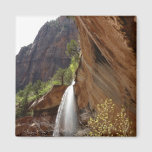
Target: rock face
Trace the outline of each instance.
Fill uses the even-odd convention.
[[[33,43],[27,46],[21,48],[20,52],[19,53],[16,57],[16,90],[22,89],[30,82],[34,82],[37,80],[46,81],[51,78],[59,67],[64,68],[68,67],[68,66],[70,62],[70,58],[66,56],[65,52],[67,43],[68,42],[72,39],[77,40],[78,32],[75,24],[73,19],[65,17],[61,16],[63,17],[59,17],[56,21],[51,21],[44,24],[38,33]]]
[[[96,110],[96,104],[101,103],[107,98],[111,98],[118,107],[125,106],[128,115],[133,124],[134,136],[136,133],[136,17],[104,17],[100,16],[96,17],[80,16],[76,17],[76,21],[80,35],[80,42],[82,54],[81,61],[78,69],[76,75],[75,92],[79,108],[82,109],[89,106],[92,111]]]
[[[16,121],[16,130],[15,132],[16,136],[51,136],[53,132],[54,124],[52,122],[52,117],[50,116],[45,116],[33,117],[28,116],[21,118]]]
[[[54,129],[54,125],[58,109],[58,107],[61,101],[63,95],[65,91],[68,86],[62,85],[60,86],[54,86],[50,92],[43,96],[38,100],[34,101],[32,105],[30,106],[28,110],[33,110],[33,117],[29,116],[24,117],[16,120],[16,136],[52,136],[52,134]]]
[[[63,95],[67,87],[66,85],[57,85],[53,87],[52,90],[45,95],[41,97],[41,98],[37,100],[31,105],[29,109],[33,109],[35,111],[48,110],[46,109],[56,108],[54,107],[59,106],[60,103]]]

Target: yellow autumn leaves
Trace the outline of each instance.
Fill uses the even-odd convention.
[[[126,112],[124,107],[120,108],[116,108],[116,106],[113,102],[112,99],[106,99],[104,103],[102,104],[98,104],[97,107],[97,113],[95,117],[93,119],[91,116],[88,122],[88,126],[90,130],[88,136],[132,136],[133,131],[132,130],[132,123],[127,116]]]

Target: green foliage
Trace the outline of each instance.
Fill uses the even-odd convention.
[[[80,59],[76,58],[77,56],[78,55],[71,57],[71,62],[68,68],[63,69],[59,68],[56,73],[53,77],[52,80],[53,85],[70,85],[72,81],[74,78],[76,69],[78,68],[79,60]]]
[[[97,116],[96,114],[95,118],[90,118],[90,120],[88,122],[88,126],[90,130],[89,135],[90,136],[132,136],[133,131],[132,130],[132,123],[127,116],[126,112],[124,107],[120,108],[122,109],[117,109],[115,104],[112,101],[112,99],[106,99],[104,103],[102,104],[98,104],[97,107]]]
[[[43,82],[39,80],[37,81],[32,85],[32,83],[30,83],[23,89],[25,90],[20,90],[16,95],[16,116],[17,118],[22,117],[27,115],[31,115],[33,113],[28,112],[27,110],[29,103],[37,99],[38,99],[45,94],[50,91],[53,86],[56,85],[70,85],[75,75],[75,72],[78,66],[78,64],[77,60],[73,57],[72,56],[71,62],[68,68],[64,69],[59,68],[56,72],[54,76],[48,81],[47,82]]]
[[[68,44],[67,42],[67,50],[65,51],[66,55],[72,57],[79,54],[78,49],[78,44],[75,40],[71,40]]]
[[[58,69],[54,75],[49,81],[45,82],[43,82],[39,80],[37,80],[34,84],[30,83],[22,90],[18,91],[16,95],[16,116],[17,118],[22,117],[28,115],[32,115],[32,112],[28,112],[27,110],[30,102],[31,102],[38,99],[42,96],[49,92],[54,85],[70,85],[72,81],[74,78],[76,69],[78,68],[79,58],[79,53],[77,48],[78,46],[77,42],[73,40],[71,40],[71,42],[67,44],[67,49],[66,54],[71,57],[71,62],[68,68],[63,69],[61,68]]]
[[[71,69],[70,66],[65,70],[64,77],[64,84],[67,85],[71,84],[71,83],[73,79],[73,74]]]
[[[42,82],[39,80],[38,79],[36,83],[34,83],[33,87],[34,95],[35,93],[38,99],[39,97],[39,91],[40,91],[42,86]]]
[[[59,84],[64,85],[62,84],[69,85],[70,85],[72,81],[74,78],[77,67],[78,69],[79,59],[79,55],[78,44],[75,40],[71,40],[68,44],[67,42],[67,50],[65,51],[66,55],[71,57],[71,62],[68,68],[64,69],[59,68],[56,73],[53,77],[53,81],[57,82],[55,83],[59,85]]]
[[[17,102],[17,106],[16,113],[17,111],[16,115],[17,117],[24,116],[25,115],[27,111],[28,101],[28,97],[31,90],[32,85],[30,82],[25,88],[23,92],[23,90],[19,91],[16,97],[18,104]]]
[[[51,85],[51,81],[45,82],[43,82],[39,80],[32,85],[32,83],[29,83],[24,89],[19,91],[16,95],[16,116],[17,118],[29,115],[30,115],[34,114],[32,112],[28,112],[28,107],[30,102],[35,100],[39,98],[45,94],[51,89],[53,85]]]
[[[62,86],[64,83],[64,77],[65,69],[59,68],[56,73],[53,77],[54,82],[55,81],[59,81],[61,84]]]

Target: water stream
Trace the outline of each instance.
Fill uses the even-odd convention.
[[[69,87],[66,90],[62,98],[58,111],[56,119],[55,126],[53,134],[53,136],[72,136],[76,133],[78,126],[77,108],[77,106],[75,98],[74,90],[73,86],[75,83],[75,81],[73,81]]]

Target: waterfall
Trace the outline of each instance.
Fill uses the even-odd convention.
[[[74,80],[69,87],[66,90],[62,98],[58,111],[56,118],[55,125],[54,129],[53,136],[61,136],[59,135],[67,136],[71,136],[75,133],[76,133],[78,126],[77,110],[77,106],[75,98],[74,90],[73,85],[75,84]]]

